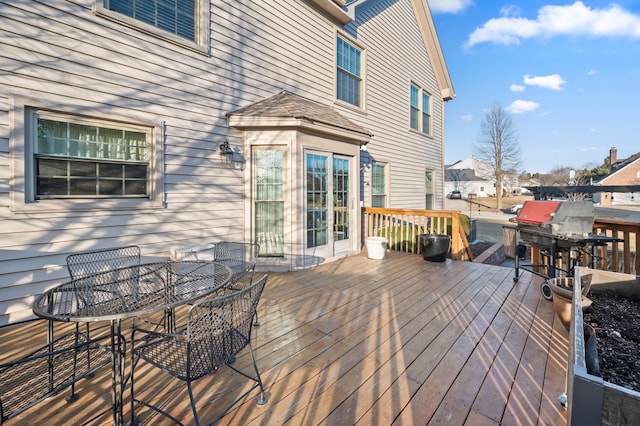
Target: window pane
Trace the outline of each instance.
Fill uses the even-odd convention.
[[[419,88],[414,85],[411,85],[410,96],[411,107],[417,109],[419,109]]]
[[[67,173],[68,162],[60,160],[48,160],[46,161],[39,161],[36,165],[37,169],[36,173],[40,176],[67,176],[68,172]]]
[[[100,180],[99,185],[99,195],[105,195],[114,196],[123,195],[123,184],[122,180]]]
[[[337,73],[336,77],[337,97],[339,99],[360,107],[361,99],[361,51],[355,46],[351,44],[341,37],[337,37]]]
[[[420,89],[416,85],[412,84],[410,88],[410,127],[415,130],[419,130],[420,116],[420,106],[419,102],[420,98]]]
[[[413,108],[411,108],[410,113],[410,123],[411,129],[418,130],[419,116],[419,111]]]
[[[349,160],[340,158],[334,158],[333,163],[333,214],[334,240],[336,241],[348,239],[350,235],[350,230],[349,226],[350,222],[349,209]]]
[[[385,165],[373,163],[372,168],[371,184],[372,192],[372,207],[378,207],[382,208],[386,207],[386,188]]]
[[[132,178],[146,180],[148,168],[144,165],[125,165],[125,178],[130,179],[134,179]]]
[[[147,193],[146,181],[134,180],[125,180],[124,184],[125,188],[125,195],[134,196],[145,196]]]
[[[67,161],[66,163],[69,163],[70,174],[71,176],[90,177],[97,177],[96,166],[98,166],[94,163],[86,162],[71,162]]]
[[[307,218],[307,246],[308,248],[326,245],[328,240],[328,157],[323,155],[306,154],[306,166]]]
[[[429,95],[423,93],[422,98],[422,106],[423,110],[422,119],[422,132],[429,134],[431,129],[430,128],[430,99]]]
[[[180,36],[190,40],[195,41],[195,26],[196,0],[108,0],[106,4],[108,9],[118,12],[159,28],[166,31]]]
[[[69,195],[82,196],[96,196],[96,179],[75,179],[73,178],[69,180]]]
[[[39,195],[53,196],[60,195],[60,196],[68,194],[67,185],[68,179],[61,179],[42,177],[37,177],[37,185],[38,189],[43,188],[39,191]]]
[[[260,244],[260,256],[284,256],[284,209],[283,186],[283,170],[284,152],[280,150],[254,150],[256,182],[255,220],[256,232],[255,241]]]
[[[51,120],[39,119],[37,128],[38,140],[37,151],[44,154],[61,155],[67,155],[68,151],[67,143],[68,137],[68,124]]]
[[[70,156],[72,157],[123,160],[146,161],[147,136],[146,132],[132,131],[124,131],[120,129],[102,127],[73,123],[69,123],[42,118],[38,118],[38,154]]]

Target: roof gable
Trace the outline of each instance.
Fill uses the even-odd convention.
[[[444,57],[427,1],[423,0],[410,0],[422,37],[422,39],[432,64],[437,83],[440,90],[440,96],[445,101],[451,100],[456,96],[451,79]],[[365,4],[369,4],[379,0],[357,0],[346,3],[346,7],[349,15],[355,18],[358,6]]]
[[[638,167],[640,172],[640,152],[624,160],[614,163],[612,166],[613,171],[608,175],[601,179],[597,184],[600,185],[606,185],[609,181],[614,180],[617,176],[621,175],[627,171],[625,170],[634,167]]]

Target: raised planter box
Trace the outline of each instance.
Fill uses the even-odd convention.
[[[576,267],[573,291],[572,310],[572,317],[569,336],[569,356],[567,374],[567,424],[572,425],[636,425],[640,416],[640,393],[605,381],[600,377],[590,374],[585,340],[585,332],[582,309],[582,291],[581,278],[591,274],[591,287],[590,292],[613,291],[631,297],[640,297],[640,279],[634,275],[595,270],[582,267]]]

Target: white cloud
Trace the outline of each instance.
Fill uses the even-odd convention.
[[[521,114],[526,112],[530,112],[536,109],[540,106],[537,102],[521,100],[516,100],[504,109],[513,114]]]
[[[473,0],[429,0],[429,8],[432,12],[437,13],[455,13],[459,12],[463,10],[467,7],[473,4]]]
[[[464,121],[468,122],[473,120],[473,115],[469,114],[465,114],[467,115],[463,115],[460,117],[462,121]]]
[[[502,7],[499,12],[501,16],[518,16],[521,14],[521,10],[518,6],[512,5],[508,5]]]
[[[524,84],[529,85],[552,89],[553,90],[562,90],[562,85],[567,82],[558,74],[554,74],[545,76],[531,76],[528,74],[523,77]]]
[[[592,8],[587,6],[581,1],[577,1],[570,5],[556,6],[550,5],[544,6],[538,10],[538,14],[535,20],[513,15],[510,8],[505,16],[505,9],[501,10],[502,17],[489,20],[481,27],[475,29],[468,37],[467,46],[488,42],[507,45],[518,44],[524,39],[540,37],[550,38],[560,36],[625,37],[640,39],[640,15],[636,15],[616,4],[612,4],[607,8]]]
[[[592,69],[587,72],[587,76],[591,76],[595,75],[599,73],[600,72],[594,69]]]
[[[516,84],[512,84],[510,87],[510,90],[516,92],[522,92],[525,90],[525,86],[520,85]]]

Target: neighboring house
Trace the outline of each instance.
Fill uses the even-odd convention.
[[[452,190],[461,190],[465,198],[469,193],[479,197],[496,196],[496,181],[493,170],[493,167],[489,164],[472,156],[464,160],[461,160],[451,165],[445,166],[445,193],[449,195]],[[502,177],[502,186],[506,194],[519,193],[520,189],[519,181],[517,173],[512,172],[510,173],[504,173]]]
[[[614,147],[610,149],[610,173],[602,179],[598,181],[596,185],[640,185],[640,153],[637,153],[623,160],[617,160],[617,149]],[[593,194],[593,202],[602,205],[640,205],[640,193],[636,192],[601,192]]]
[[[461,192],[463,198],[476,197],[487,197],[487,190],[490,186],[493,190],[493,185],[489,180],[476,176],[475,171],[471,169],[455,169],[447,168],[445,171],[445,194],[450,195],[452,191],[456,190]]]
[[[31,301],[46,289],[68,279],[64,258],[72,252],[137,244],[145,255],[167,256],[173,247],[224,240],[261,242],[260,270],[292,270],[361,251],[361,206],[440,209],[443,202],[444,103],[455,96],[426,1],[422,0],[377,0],[345,2],[338,0],[248,0],[231,2],[156,0],[52,0],[12,2],[0,7],[1,70],[0,89],[0,325],[31,318]]]

